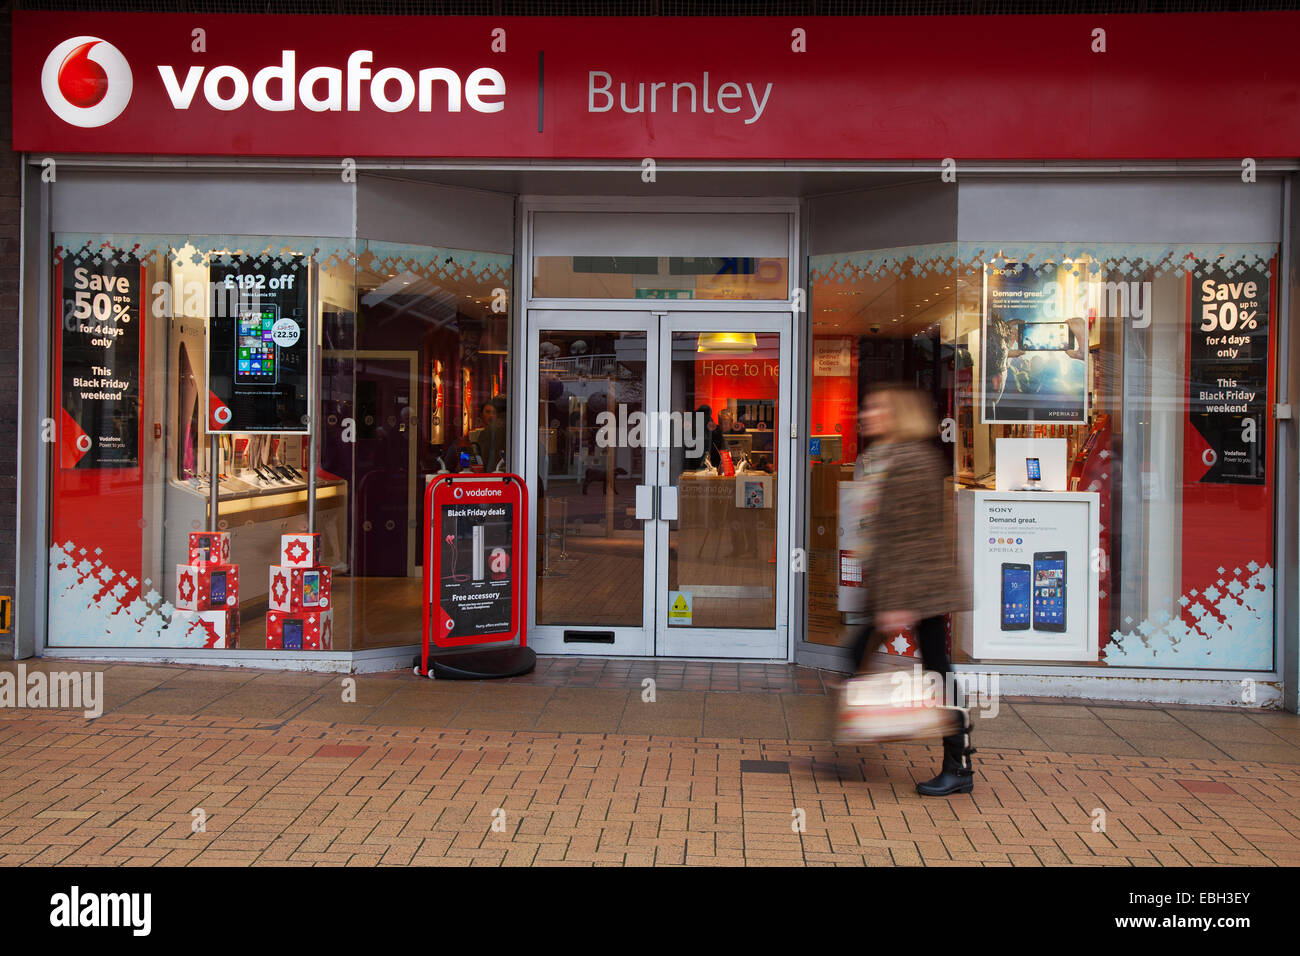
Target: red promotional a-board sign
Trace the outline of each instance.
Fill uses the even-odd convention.
[[[423,670],[428,671],[430,647],[446,648],[516,641],[526,645],[527,577],[526,573],[527,493],[523,479],[513,474],[477,474],[468,476],[443,475],[430,482],[426,490],[425,523]]]

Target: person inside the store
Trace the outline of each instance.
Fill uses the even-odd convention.
[[[471,433],[470,439],[478,448],[483,460],[484,466],[488,471],[497,471],[499,466],[503,467],[506,451],[506,439],[504,399],[501,395],[482,403],[480,411],[482,426]]]
[[[720,431],[724,434],[737,434],[744,433],[748,430],[741,422],[737,420],[733,411],[728,407],[723,407],[719,412],[719,421]]]
[[[695,411],[691,425],[693,429],[698,429],[702,424],[704,435],[702,442],[692,433],[692,437],[701,450],[698,456],[687,454],[684,459],[683,466],[685,471],[698,471],[706,468],[706,463],[716,471],[721,471],[721,454],[725,447],[722,430],[714,419],[711,407],[702,403]]]

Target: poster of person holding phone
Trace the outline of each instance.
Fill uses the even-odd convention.
[[[1088,320],[1082,316],[1062,317],[1061,304],[1071,299],[1061,293],[1065,284],[1055,268],[1040,273],[1026,263],[1005,263],[1002,267],[988,266],[985,270],[980,366],[982,422],[987,423],[1026,424],[1087,424],[1088,375]]]

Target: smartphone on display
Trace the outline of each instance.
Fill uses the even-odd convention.
[[[282,641],[282,649],[294,649],[299,650],[303,649],[303,621],[299,619],[288,619],[283,622]]]
[[[484,526],[475,524],[472,529],[472,580],[476,583],[482,582],[485,574],[485,562],[486,558],[485,547]]]
[[[303,607],[318,607],[320,602],[320,571],[303,571]]]
[[[1033,622],[1035,629],[1047,631],[1064,632],[1066,619],[1066,552],[1036,552],[1033,557]]]
[[[226,572],[222,571],[219,572],[213,571],[210,577],[210,602],[215,605],[225,605],[227,596],[227,583]]]
[[[1028,629],[1030,625],[1031,599],[1031,570],[1029,564],[1003,563],[1001,567],[1002,583],[1001,627],[1003,631]]]
[[[1067,323],[1056,323],[1038,322],[1036,323],[1024,323],[1020,326],[1019,349],[1023,351],[1064,351],[1073,350],[1076,346],[1076,340]]]
[[[1031,482],[1037,482],[1041,481],[1041,475],[1040,458],[1026,458],[1027,480]]]
[[[278,380],[279,351],[272,337],[272,330],[278,317],[278,307],[269,305],[258,310],[242,311],[238,314],[235,331],[236,359],[234,379],[237,384],[275,384]]]

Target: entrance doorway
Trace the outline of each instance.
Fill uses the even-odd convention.
[[[529,312],[525,471],[531,491],[534,521],[530,639],[540,652],[692,657],[787,658],[791,317],[789,313],[672,312],[535,310]]]

